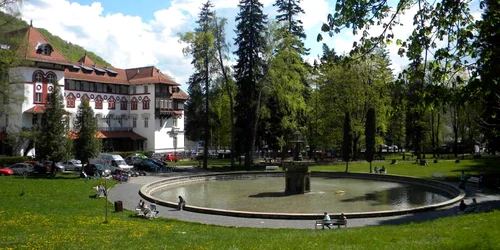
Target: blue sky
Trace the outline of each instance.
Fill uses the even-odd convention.
[[[202,5],[206,0],[151,0],[129,1],[107,0],[25,0],[22,12],[22,18],[28,22],[32,20],[35,27],[45,28],[53,34],[94,52],[116,67],[125,68],[155,65],[163,72],[171,76],[180,84],[183,89],[187,89],[186,82],[192,72],[190,63],[191,59],[182,54],[182,48],[186,46],[178,42],[178,33],[194,30],[196,18]],[[302,0],[301,6],[306,12],[300,18],[303,22],[307,37],[304,44],[312,50],[306,60],[312,63],[321,53],[322,43],[316,42],[316,37],[320,31],[321,24],[325,21],[328,13],[332,13],[335,0]],[[237,7],[239,0],[212,0],[218,15],[227,18],[228,22],[227,41],[233,44],[235,22],[234,18],[239,11]],[[352,31],[346,31],[330,39],[326,34],[324,42],[339,53],[344,53],[350,51],[353,41],[357,38],[352,36]],[[409,10],[401,20],[405,25],[394,30],[396,37],[405,40],[412,30],[413,15],[417,9]],[[388,47],[393,69],[397,72],[407,64],[407,60],[397,55],[397,46],[393,45]],[[264,7],[264,11],[271,20],[276,16],[275,9],[272,5],[276,0],[260,0]],[[380,28],[375,27],[371,33],[376,35]]]

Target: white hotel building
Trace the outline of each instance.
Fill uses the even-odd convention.
[[[47,40],[32,26],[23,30],[27,44],[20,52],[24,58],[31,62],[29,66],[19,67],[11,69],[10,75],[17,77],[16,81],[25,86],[19,91],[24,91],[25,98],[23,102],[12,106],[12,112],[0,116],[0,140],[7,140],[8,132],[23,129],[32,129],[36,123],[41,123],[41,114],[44,112],[47,96],[53,89],[54,84],[58,84],[64,96],[65,107],[70,115],[70,128],[74,122],[78,106],[84,98],[88,100],[98,119],[99,129],[97,136],[103,140],[103,151],[153,151],[158,153],[180,151],[184,151],[184,104],[189,96],[179,88],[179,84],[163,74],[154,66],[126,69],[121,69],[107,66],[97,65],[85,54],[78,62],[70,62],[49,44]],[[20,152],[11,152],[15,154],[21,154],[30,148],[21,148]],[[4,145],[0,154],[8,154]]]

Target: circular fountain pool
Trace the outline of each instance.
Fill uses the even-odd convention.
[[[361,217],[399,214],[439,207],[458,200],[461,193],[458,189],[440,182],[397,176],[365,174],[333,173],[313,173],[311,180],[311,193],[295,195],[285,195],[283,173],[271,173],[219,174],[194,176],[164,180],[143,186],[140,193],[147,198],[169,206],[174,206],[179,195],[186,199],[188,206],[186,210],[236,216],[257,217],[286,218],[292,217],[299,218],[314,218],[326,211],[333,214],[342,212],[354,217]]]

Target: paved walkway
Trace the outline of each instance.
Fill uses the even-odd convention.
[[[173,208],[168,207],[158,206],[159,216],[169,218],[192,222],[215,225],[241,227],[272,228],[286,228],[309,229],[314,228],[314,221],[310,220],[285,220],[269,219],[249,218],[231,217],[215,215],[197,213],[186,211],[179,211]],[[141,198],[139,195],[139,191],[142,186],[148,183],[164,178],[185,175],[195,175],[201,173],[207,173],[203,170],[195,167],[181,167],[182,171],[178,172],[148,175],[148,176],[133,177],[129,182],[120,184],[110,190],[108,198],[112,201],[122,201],[125,209],[133,211]],[[348,227],[356,227],[382,225],[390,225],[403,224],[411,222],[418,222],[431,220],[444,217],[457,216],[457,211],[458,203],[455,206],[443,208],[438,210],[420,213],[398,216],[369,218],[349,219]],[[466,204],[472,203],[472,198],[476,198],[482,209],[488,209],[500,208],[500,194],[485,190],[479,192],[471,186],[467,186],[467,193]]]

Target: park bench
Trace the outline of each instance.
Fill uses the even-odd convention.
[[[444,179],[445,177],[446,176],[442,173],[434,172],[436,173],[432,173],[431,176],[432,178],[437,179]]]
[[[331,223],[327,224],[325,224],[323,220],[317,220],[315,223],[315,227],[317,230],[320,225],[321,229],[323,225],[336,226],[339,228],[343,225],[343,226],[347,227],[347,220],[331,220]]]
[[[266,166],[266,170],[279,170],[279,166],[273,165],[269,166]]]

